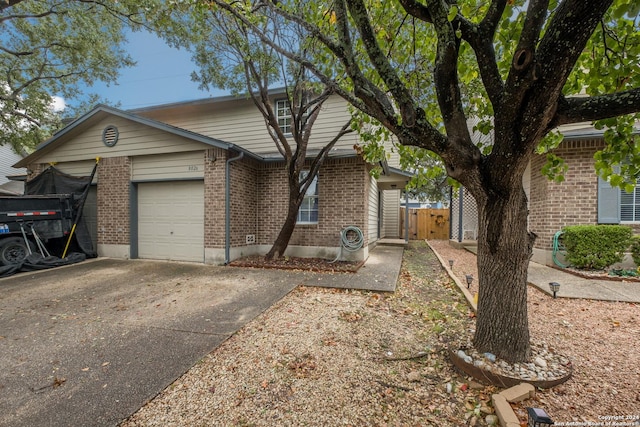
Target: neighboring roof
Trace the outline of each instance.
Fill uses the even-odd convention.
[[[135,114],[158,110],[168,109],[177,107],[192,106],[220,103],[231,101],[234,101],[246,99],[250,99],[247,94],[237,94],[233,95],[228,95],[204,98],[199,99],[175,102],[171,103],[154,105],[130,110],[127,110]],[[271,96],[286,94],[286,88],[284,87],[269,89],[268,94]]]
[[[10,181],[0,185],[0,195],[19,196],[23,195],[24,189],[24,182],[16,181]]]
[[[378,188],[382,190],[402,190],[406,186],[409,181],[414,175],[413,173],[396,168],[388,166],[385,161],[383,165],[383,173],[378,179]]]
[[[222,97],[210,98],[160,105],[127,111],[106,105],[100,104],[84,115],[70,122],[63,128],[58,131],[50,138],[39,145],[33,153],[16,163],[13,167],[24,167],[38,160],[38,158],[50,152],[65,142],[65,137],[75,130],[87,127],[108,115],[112,115],[198,142],[218,148],[240,152],[256,160],[267,162],[282,161],[283,157],[280,153],[256,154],[240,146],[158,121],[136,114],[159,109],[196,105],[242,99],[242,96],[224,96]],[[384,173],[378,182],[386,183],[392,188],[403,188],[413,175],[409,172],[387,166],[383,165]],[[341,158],[356,157],[358,153],[353,149],[332,149],[329,158]],[[278,88],[269,91],[270,95],[276,95],[285,93],[285,88]],[[320,150],[309,150],[306,156],[311,157],[316,155]]]
[[[50,138],[39,145],[34,152],[14,165],[16,168],[25,167],[35,161],[44,154],[54,149],[65,141],[63,137],[75,129],[88,125],[101,118],[106,114],[120,117],[160,130],[182,137],[203,143],[214,147],[241,152],[256,159],[260,159],[260,157],[237,145],[206,136],[144,117],[122,110],[112,107],[100,104],[84,115],[73,121],[57,132]]]
[[[589,122],[580,122],[582,123],[577,123],[559,126],[557,129],[563,135],[565,140],[575,140],[599,138],[603,138],[606,129],[597,129]],[[640,122],[635,124],[633,134],[640,134]]]

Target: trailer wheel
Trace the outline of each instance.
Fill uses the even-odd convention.
[[[13,265],[21,263],[29,254],[27,247],[23,238],[17,237],[12,237],[0,241],[0,264],[7,265]],[[33,245],[29,243],[32,249],[33,251]]]

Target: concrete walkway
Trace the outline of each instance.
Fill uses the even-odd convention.
[[[396,284],[400,271],[404,247],[393,245],[378,245],[369,252],[369,256],[364,265],[355,273],[336,273],[332,274],[322,273],[312,274],[306,275],[301,284],[308,286],[330,287],[334,288],[368,290],[372,291],[393,292],[396,288]]]
[[[557,298],[587,299],[607,301],[640,303],[640,282],[608,280],[604,279],[587,279],[559,269],[536,263],[530,261],[528,272],[528,283],[549,295],[553,295],[549,286],[550,281],[560,283],[560,290],[555,294]],[[477,305],[473,297],[458,277],[453,273],[443,258],[433,249],[441,264],[463,293],[470,307],[477,311]],[[477,253],[477,246],[465,245],[465,249],[475,254]]]
[[[560,284],[560,288],[557,294],[557,298],[577,298],[610,301],[614,301],[633,302],[640,303],[640,282],[607,280],[605,279],[591,279],[583,278],[567,272],[554,268],[531,262],[529,266],[528,275],[528,279],[529,283],[546,293],[552,295],[549,286],[549,282],[556,282]]]

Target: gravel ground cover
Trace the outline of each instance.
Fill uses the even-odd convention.
[[[491,395],[497,388],[480,384],[454,370],[446,355],[449,344],[474,329],[473,316],[459,291],[443,270],[434,254],[424,242],[413,242],[405,252],[397,290],[394,294],[299,287],[229,339],[121,425],[128,427],[138,426],[482,426],[492,421]],[[514,407],[524,421],[524,406],[542,407],[558,422],[598,422],[607,416],[635,416],[640,412],[640,356],[637,350],[640,333],[640,309],[636,304],[554,299],[530,287],[529,308],[532,338],[571,358],[575,370],[573,379],[551,390],[538,392],[537,397]],[[477,275],[474,255],[464,250],[453,249],[445,242],[431,242],[444,260],[455,259],[453,273]]]

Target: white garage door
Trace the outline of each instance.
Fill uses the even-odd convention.
[[[202,181],[177,181],[173,182],[138,183],[138,258],[190,261],[204,262],[204,187]]]

